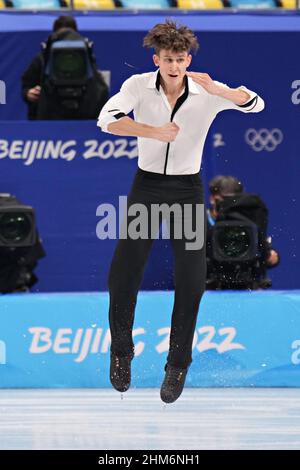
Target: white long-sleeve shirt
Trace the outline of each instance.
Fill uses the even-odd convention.
[[[239,87],[250,95],[248,102],[242,105],[236,105],[232,101],[210,94],[189,77],[185,77],[185,87],[172,112],[169,102],[160,83],[160,70],[132,76],[124,82],[119,93],[110,98],[100,112],[97,124],[104,132],[109,132],[107,128],[108,124],[114,122],[133,111],[135,121],[141,123],[156,127],[161,126],[170,121],[176,122],[180,129],[174,142],[167,143],[151,138],[138,137],[138,166],[143,170],[158,173],[172,175],[194,174],[199,172],[201,163],[204,144],[209,129],[214,119],[219,112],[228,109],[234,109],[246,113],[263,111],[265,102],[254,92],[243,86]],[[227,85],[216,82],[220,85],[226,87]]]

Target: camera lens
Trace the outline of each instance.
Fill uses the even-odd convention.
[[[17,243],[21,242],[27,238],[29,234],[31,229],[31,225],[30,221],[28,217],[25,213],[19,212],[12,212],[1,215],[0,220],[0,234],[1,238],[5,240],[5,242],[10,242]]]
[[[228,257],[233,258],[241,257],[246,254],[249,248],[251,240],[248,232],[244,228],[234,227],[223,228],[223,229],[219,231],[218,236],[218,242],[219,248],[224,256]]]

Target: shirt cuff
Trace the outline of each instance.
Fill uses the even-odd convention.
[[[99,126],[103,132],[112,133],[108,130],[107,126],[111,123],[116,121],[121,118],[126,116],[126,114],[122,112],[120,112],[114,115],[108,115],[98,118],[97,124],[98,128]]]
[[[254,92],[248,89],[244,86],[240,86],[239,89],[246,92],[246,93],[250,95],[250,96],[249,100],[245,103],[241,105],[236,105],[239,107],[244,108],[248,111],[250,111],[254,109],[257,104],[258,98],[257,94]]]

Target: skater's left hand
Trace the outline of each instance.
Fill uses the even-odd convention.
[[[216,95],[220,93],[220,86],[216,84],[210,76],[210,75],[206,73],[192,72],[186,72],[187,76],[192,78],[196,83],[200,85],[209,93],[213,95]]]
[[[209,94],[218,96],[229,100],[238,105],[242,105],[248,102],[251,96],[245,91],[241,89],[233,89],[223,84],[216,82],[206,73],[186,72],[187,76],[192,78],[194,82],[202,86]]]

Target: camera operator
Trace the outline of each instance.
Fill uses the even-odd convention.
[[[46,42],[41,44],[42,48],[42,52],[35,56],[31,63],[22,76],[22,96],[28,107],[28,119],[33,120],[46,119],[50,120],[57,119],[95,119],[108,99],[108,87],[102,75],[97,69],[95,56],[92,52],[92,44],[78,33],[75,19],[71,16],[61,16],[55,20],[53,27],[53,32],[48,38]],[[74,94],[73,102],[78,104],[70,108],[64,107],[64,102],[72,103],[72,100],[65,100],[60,96],[63,86],[58,90],[45,74],[49,61],[51,46],[58,41],[80,41],[85,42],[91,75],[83,86],[73,86],[71,79],[70,85],[65,85],[64,90]],[[64,67],[70,67],[71,64],[70,59],[68,64],[64,63]],[[72,66],[68,72],[72,80]],[[78,96],[76,98],[76,89]]]
[[[207,211],[207,252],[208,274],[207,287],[214,288],[212,238],[214,227],[218,221],[234,219],[233,215],[238,214],[243,218],[252,222],[257,226],[260,257],[260,278],[257,287],[265,288],[271,286],[271,281],[267,277],[266,270],[279,265],[279,255],[277,251],[272,248],[271,238],[267,236],[268,214],[268,210],[265,204],[257,194],[246,193],[241,182],[236,177],[219,175],[213,178],[209,183],[210,199],[210,207]]]

